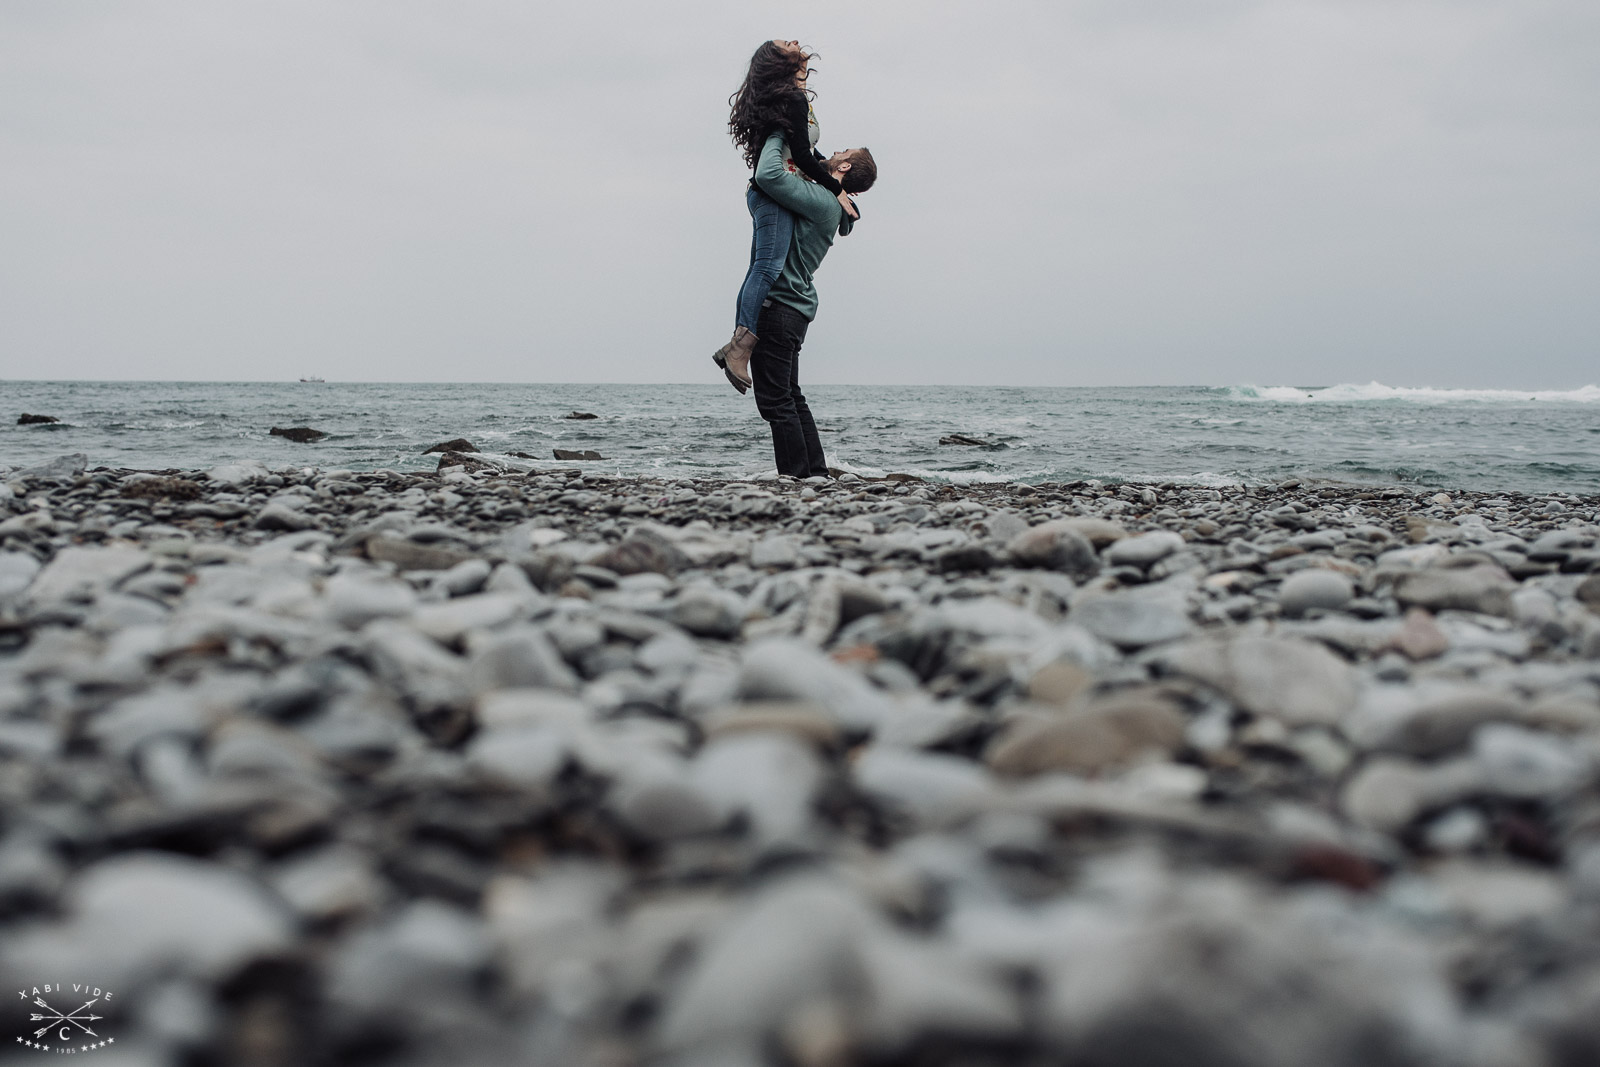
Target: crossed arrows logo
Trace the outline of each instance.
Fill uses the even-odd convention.
[[[99,998],[87,1002],[70,1013],[64,1014],[51,1006],[40,997],[36,997],[33,1003],[54,1015],[48,1016],[38,1013],[31,1013],[31,1021],[48,1020],[46,1025],[34,1032],[34,1037],[38,1039],[59,1024],[70,1023],[91,1036],[98,1037],[95,1031],[84,1023],[102,1019],[102,1016],[90,1014],[80,1016],[79,1013],[88,1011]]]

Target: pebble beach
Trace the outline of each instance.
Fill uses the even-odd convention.
[[[900,475],[805,480],[611,477],[447,453],[408,472],[229,463],[206,470],[91,469],[81,454],[0,472],[0,974],[16,992],[0,1052],[5,1063],[80,1044],[112,1064],[440,1064],[1158,1067],[1577,1067],[1600,1061],[1600,497],[1318,483],[1220,487],[1090,481],[948,485]],[[67,1012],[83,983],[101,991],[94,1036],[37,1034],[24,1011],[36,996]]]

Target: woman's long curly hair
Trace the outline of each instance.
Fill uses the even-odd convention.
[[[741,150],[746,164],[753,168],[765,140],[774,129],[782,128],[796,136],[804,131],[789,130],[784,113],[786,105],[791,106],[795,96],[805,93],[795,85],[796,76],[808,66],[814,55],[802,49],[798,56],[782,49],[770,39],[759,46],[752,57],[743,84],[730,98],[729,130],[735,145]]]

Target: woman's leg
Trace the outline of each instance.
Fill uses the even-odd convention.
[[[747,192],[747,207],[753,220],[753,237],[751,259],[744,282],[739,293],[736,310],[736,324],[754,333],[762,304],[781,271],[789,250],[794,226],[793,215],[752,185]]]

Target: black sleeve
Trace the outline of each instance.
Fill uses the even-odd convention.
[[[823,157],[813,152],[807,135],[808,117],[805,98],[797,94],[787,112],[788,126],[786,130],[786,139],[792,159],[801,172],[836,196],[843,190],[841,184],[829,174],[821,162]]]

